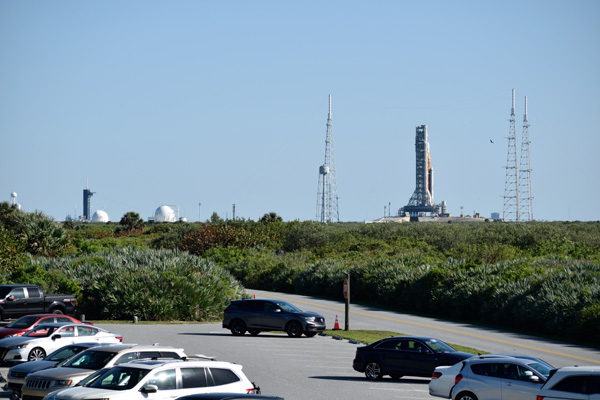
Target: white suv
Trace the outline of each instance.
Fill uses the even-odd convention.
[[[45,400],[73,400],[100,399],[123,400],[147,399],[150,394],[153,400],[169,400],[191,394],[219,392],[225,392],[245,394],[257,394],[261,391],[242,373],[242,366],[226,362],[184,359],[186,360],[169,360],[137,361],[119,365],[109,369],[86,386],[74,387],[54,392],[45,397]]]
[[[561,368],[552,371],[550,377],[537,394],[536,400],[568,400],[575,399],[596,400],[600,399],[600,366],[574,366]]]
[[[80,381],[100,369],[122,364],[141,359],[156,359],[163,358],[180,359],[187,356],[182,349],[169,346],[158,346],[124,344],[97,346],[86,350],[60,363],[53,368],[42,370],[28,375],[21,390],[21,400],[41,400],[49,393],[61,389],[74,386]]]

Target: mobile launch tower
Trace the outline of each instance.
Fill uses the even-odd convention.
[[[433,169],[431,163],[431,159],[428,138],[428,130],[427,125],[416,126],[415,144],[416,162],[416,188],[407,205],[400,209],[400,215],[408,214],[412,217],[416,217],[423,216],[429,212],[432,216],[442,213],[446,213],[444,201],[441,206],[434,203],[433,190]]]
[[[333,133],[333,128],[331,106],[331,95],[329,95],[329,111],[326,126],[327,126],[326,137],[325,159],[324,164],[319,167],[319,178],[317,200],[316,221],[324,223],[328,223],[339,222],[338,201],[335,163]]]
[[[86,189],[83,190],[83,220],[86,221],[91,221],[91,199],[92,195],[96,192],[92,192],[88,187],[87,178],[86,180]]]

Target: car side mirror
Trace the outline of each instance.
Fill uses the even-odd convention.
[[[531,382],[536,383],[540,383],[541,381],[539,377],[535,375],[531,375],[533,376],[529,376],[528,379]]]
[[[15,299],[14,295],[7,295],[6,298],[6,300],[10,301],[14,301]]]
[[[56,334],[52,336],[52,340],[60,339],[62,336],[61,334]]]
[[[149,384],[143,386],[140,391],[143,393],[155,393],[158,391],[158,387],[155,385]]]
[[[281,313],[282,310],[280,308],[276,308],[275,310],[274,308],[274,312],[279,313]]]

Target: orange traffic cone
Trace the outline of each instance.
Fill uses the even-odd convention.
[[[338,319],[338,315],[336,315],[335,323],[334,326],[333,330],[340,330],[340,327]]]

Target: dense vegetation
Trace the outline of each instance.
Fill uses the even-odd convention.
[[[82,312],[100,318],[129,318],[133,315],[152,320],[207,320],[218,318],[229,298],[242,296],[243,286],[342,299],[342,281],[350,275],[352,300],[404,311],[424,313],[444,318],[466,320],[592,343],[600,339],[600,222],[462,223],[441,224],[433,223],[373,224],[346,223],[327,225],[311,222],[284,222],[274,213],[266,214],[257,221],[221,220],[216,214],[206,223],[144,224],[136,213],[127,213],[118,224],[57,223],[39,214],[27,214],[14,210],[6,203],[0,203],[0,282],[39,282],[46,290],[63,289],[78,294]]]

